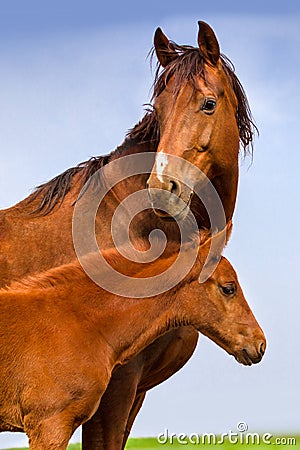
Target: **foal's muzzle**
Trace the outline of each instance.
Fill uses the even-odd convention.
[[[250,365],[259,363],[261,361],[266,349],[266,342],[265,338],[264,338],[250,344],[245,345],[244,347],[234,354],[235,357],[238,362],[244,365]]]

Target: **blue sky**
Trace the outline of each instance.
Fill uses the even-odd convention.
[[[275,432],[299,432],[300,371],[299,338],[299,322],[300,302],[298,292],[299,218],[299,125],[300,17],[299,4],[294,2],[279,3],[254,1],[250,4],[234,1],[222,2],[191,2],[187,4],[151,1],[151,6],[141,2],[112,3],[100,6],[100,2],[53,2],[49,3],[11,1],[8,6],[1,4],[0,29],[0,158],[0,208],[8,207],[27,195],[35,185],[47,180],[71,166],[92,156],[110,151],[122,141],[127,129],[133,126],[142,116],[144,103],[148,102],[152,77],[146,57],[151,46],[155,28],[161,25],[169,37],[180,43],[196,45],[197,20],[207,20],[216,31],[223,52],[231,58],[248,95],[261,135],[256,139],[253,165],[248,158],[241,162],[240,188],[234,222],[234,231],[226,253],[236,268],[246,295],[267,335],[268,349],[263,362],[255,367],[241,367],[223,351],[205,338],[201,338],[197,351],[188,365],[168,382],[151,392],[133,430],[134,435],[154,435],[168,428],[172,432],[227,432],[242,420],[248,423],[250,431]],[[0,447],[26,442],[17,435],[1,434]]]
[[[255,14],[262,15],[296,13],[300,8],[298,2],[292,1],[283,2],[267,0],[263,2],[256,0],[249,2],[241,2],[237,0],[218,0],[206,1],[192,0],[188,2],[176,1],[161,1],[155,0],[150,3],[145,3],[138,0],[129,0],[125,2],[101,2],[96,0],[78,1],[64,0],[63,2],[56,0],[49,2],[41,2],[37,0],[28,0],[24,2],[17,0],[4,0],[1,4],[0,33],[4,35],[13,36],[24,34],[37,35],[41,33],[56,32],[68,30],[74,30],[95,28],[116,24],[123,24],[127,22],[137,23],[141,21],[154,22],[173,16],[185,14],[205,15],[210,13],[223,15],[232,14]]]

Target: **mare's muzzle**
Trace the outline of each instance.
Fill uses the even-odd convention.
[[[193,192],[190,188],[175,178],[174,179],[168,176],[158,177],[152,173],[147,182],[147,185],[150,202],[155,214],[164,219],[184,220],[188,214]]]

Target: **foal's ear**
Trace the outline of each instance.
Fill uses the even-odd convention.
[[[171,62],[177,58],[177,54],[174,47],[167,37],[160,28],[157,28],[155,32],[154,39],[154,45],[157,57],[160,63],[163,67],[165,67]]]
[[[233,224],[232,219],[230,219],[226,226],[226,242],[225,244],[226,246],[231,236],[233,228]]]
[[[200,235],[200,245],[198,251],[199,251],[200,261],[202,257],[204,265],[202,267],[199,277],[199,282],[202,283],[206,281],[212,274],[216,268],[221,258],[222,253],[230,237],[232,230],[232,221],[230,220],[224,228],[224,229],[214,234],[206,239],[205,235],[203,236]],[[202,240],[204,236],[204,242]]]
[[[210,26],[206,23],[202,21],[198,21],[199,28],[198,37],[198,43],[201,54],[206,61],[208,63],[214,66],[216,65],[220,57],[220,49],[219,44],[214,32]]]

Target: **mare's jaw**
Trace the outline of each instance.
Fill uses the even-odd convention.
[[[186,218],[190,211],[190,205],[191,201],[189,201],[179,213],[173,215],[168,213],[164,211],[153,207],[153,210],[156,215],[160,218],[165,221],[182,221]]]

